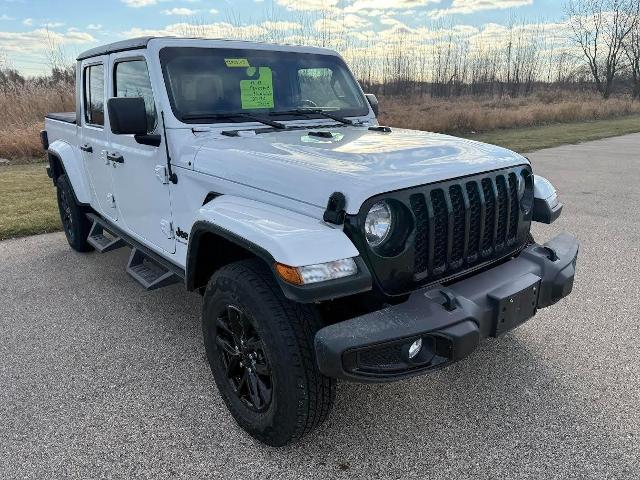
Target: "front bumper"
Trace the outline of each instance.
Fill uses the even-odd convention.
[[[477,347],[481,338],[489,336],[496,337],[521,324],[535,315],[537,309],[549,306],[571,293],[579,247],[578,239],[564,232],[541,246],[536,244],[527,247],[518,257],[488,270],[446,287],[439,286],[416,292],[404,303],[325,327],[317,332],[315,339],[316,357],[320,371],[326,376],[360,382],[381,382],[397,380],[440,368],[467,356]],[[408,357],[409,344],[421,338],[423,347],[413,359]]]

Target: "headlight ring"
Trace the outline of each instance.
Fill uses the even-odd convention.
[[[370,247],[375,248],[380,246],[388,240],[393,230],[395,222],[395,215],[389,203],[385,201],[381,201],[372,205],[365,219],[364,228],[366,240]]]

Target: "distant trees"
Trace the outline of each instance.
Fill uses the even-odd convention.
[[[4,90],[10,87],[20,86],[24,85],[26,81],[24,77],[16,70],[11,68],[0,68],[0,87]]]
[[[427,95],[437,98],[447,98],[467,95],[514,98],[569,85],[574,89],[597,90],[605,99],[629,87],[635,98],[640,99],[640,0],[563,0],[566,6],[567,20],[553,24],[519,21],[515,17],[506,25],[489,24],[480,28],[441,21],[411,27],[393,19],[385,19],[390,28],[375,32],[362,17],[331,8],[301,12],[283,20],[275,9],[268,10],[260,22],[243,22],[239,10],[229,9],[225,21],[212,23],[206,18],[192,18],[174,27],[176,35],[202,37],[220,37],[281,43],[293,43],[325,46],[340,51],[366,90],[392,95]],[[75,81],[73,63],[52,35],[44,46],[51,68],[51,74],[30,81],[57,87],[63,96]],[[0,58],[0,86],[25,80],[14,70],[3,68]]]
[[[415,47],[416,39],[411,37],[411,33],[398,32],[392,44],[361,48],[348,48],[345,55],[357,76],[375,89],[377,85],[381,94],[426,94],[436,98],[448,98],[466,95],[512,97],[531,95],[541,84],[568,83],[576,79],[576,63],[571,59],[567,48],[553,44],[547,45],[545,25],[514,21],[511,24],[488,34],[486,39],[482,34],[470,36],[459,32],[452,26],[443,25],[427,32],[431,39]]]
[[[583,53],[598,91],[606,99],[610,97],[613,85],[617,75],[623,66],[625,54],[625,47],[628,43],[629,38],[637,29],[640,18],[640,0],[568,0],[566,6],[569,23],[573,36]],[[627,52],[632,51],[634,47],[630,47]]]
[[[637,22],[625,42],[624,47],[633,84],[633,90],[632,94],[634,99],[640,99],[640,22]]]

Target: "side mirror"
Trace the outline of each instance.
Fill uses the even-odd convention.
[[[121,135],[133,134],[137,143],[157,147],[161,144],[161,135],[147,135],[148,126],[147,115],[144,99],[141,97],[117,97],[111,98],[107,101],[107,106],[112,134]]]
[[[112,133],[119,135],[134,134],[146,134],[148,126],[146,110],[143,98],[139,97],[115,97],[108,100],[107,105],[111,129]]]
[[[365,94],[366,97],[376,117],[379,115],[379,103],[377,97],[373,94]]]

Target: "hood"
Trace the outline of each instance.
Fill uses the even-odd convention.
[[[427,132],[399,129],[395,129],[390,133],[372,131],[365,127],[324,127],[311,130],[278,131],[239,137],[229,137],[216,134],[205,134],[198,140],[199,148],[194,160],[194,170],[324,208],[332,192],[341,191],[347,199],[347,213],[356,213],[365,200],[377,194],[507,167],[529,163],[522,156],[503,148],[465,139]],[[330,139],[309,135],[311,131],[331,132]]]

